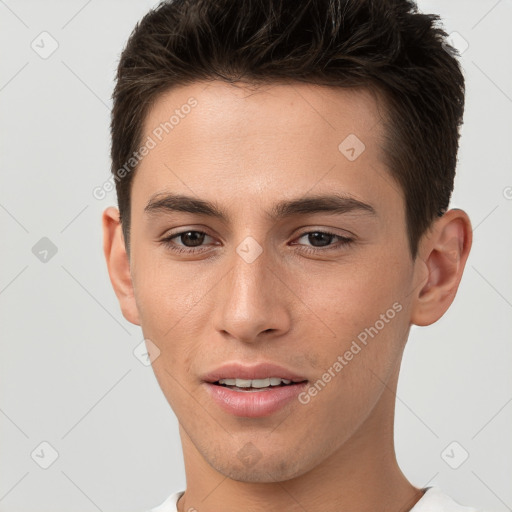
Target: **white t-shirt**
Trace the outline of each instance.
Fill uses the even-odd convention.
[[[437,487],[429,487],[423,496],[409,512],[478,512],[476,509],[460,505],[444,493]],[[177,508],[176,504],[185,491],[180,491],[171,495],[161,504],[147,512],[177,512]]]

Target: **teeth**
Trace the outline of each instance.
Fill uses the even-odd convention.
[[[240,379],[236,379],[235,382],[235,386],[243,388],[246,388],[251,387],[251,380]]]
[[[236,383],[236,379],[223,379],[219,380],[219,383],[229,385],[233,385],[233,387]]]
[[[252,385],[252,387],[257,388],[261,388],[270,386],[270,378],[266,378],[264,379],[256,379],[252,380]],[[247,381],[250,382],[251,382],[251,381]]]
[[[261,379],[253,379],[251,380],[234,378],[220,379],[219,382],[220,384],[224,384],[228,386],[234,386],[242,388],[247,388],[251,387],[256,388],[262,388],[272,386],[277,386],[282,383],[286,384],[290,384],[291,380],[273,377]]]

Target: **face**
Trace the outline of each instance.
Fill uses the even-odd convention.
[[[411,299],[418,273],[407,242],[404,195],[384,164],[383,129],[377,97],[364,90],[341,89],[294,83],[252,88],[214,82],[189,85],[168,91],[157,100],[145,121],[144,142],[150,137],[156,143],[142,159],[133,180],[131,202],[130,271],[133,298],[125,298],[124,313],[160,351],[153,364],[156,377],[190,444],[212,468],[236,480],[257,482],[288,479],[305,473],[353,441],[367,419],[383,413],[383,388],[395,380],[411,320]],[[278,364],[307,381],[291,400],[274,410],[262,409],[255,416],[236,414],[217,404],[202,377],[228,362],[251,366],[261,362]],[[211,204],[222,216],[191,206],[197,199]],[[170,194],[190,197],[186,204],[164,199]],[[174,113],[172,128],[161,129]],[[244,465],[244,454],[258,462]]]

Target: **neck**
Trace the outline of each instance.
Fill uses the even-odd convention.
[[[312,469],[294,478],[281,481],[269,478],[268,482],[247,482],[234,480],[217,471],[205,461],[181,426],[180,431],[184,455],[187,487],[185,494],[178,501],[178,512],[191,510],[232,512],[249,509],[255,512],[265,512],[284,509],[288,512],[324,512],[328,510],[367,512],[377,510],[388,512],[408,512],[422,496],[424,491],[416,488],[410,484],[401,471],[396,460],[393,439],[393,426],[396,378],[394,383],[385,389],[379,401],[371,413],[348,440],[334,450],[319,464]]]

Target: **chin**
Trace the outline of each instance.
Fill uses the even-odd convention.
[[[307,456],[296,449],[291,448],[287,451],[270,450],[268,455],[256,451],[255,447],[248,442],[244,447],[233,455],[229,455],[227,449],[222,452],[221,458],[216,457],[208,462],[216,471],[229,478],[236,481],[250,483],[262,483],[283,482],[305,474],[311,469]]]

